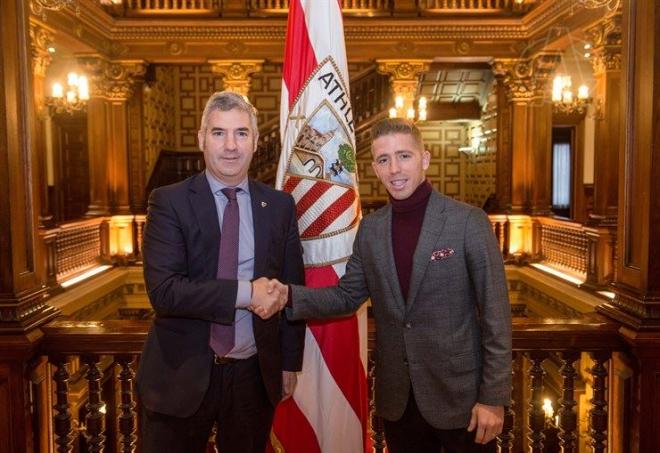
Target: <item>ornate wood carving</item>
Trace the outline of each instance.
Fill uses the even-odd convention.
[[[252,73],[261,72],[264,60],[209,60],[208,62],[211,66],[212,72],[223,75],[224,90],[235,92],[247,97],[249,93],[251,82],[250,77]]]

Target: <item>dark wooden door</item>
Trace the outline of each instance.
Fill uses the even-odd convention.
[[[56,162],[55,191],[57,202],[56,219],[60,222],[82,218],[88,208],[90,195],[89,180],[89,165],[87,141],[87,126],[86,115],[80,114],[61,115],[54,118],[55,157]]]

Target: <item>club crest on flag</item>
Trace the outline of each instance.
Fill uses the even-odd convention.
[[[347,232],[357,225],[360,215],[357,190],[357,170],[353,136],[354,132],[349,90],[333,58],[328,55],[312,72],[306,81],[288,116],[285,135],[292,138],[284,178],[283,189],[292,194],[296,202],[300,234],[302,241],[327,238]],[[343,250],[343,256],[338,256],[326,247],[313,246],[315,257],[310,263],[310,254],[305,256],[306,264],[327,264],[347,256],[350,250]]]

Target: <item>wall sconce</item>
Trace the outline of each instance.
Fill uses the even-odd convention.
[[[417,104],[417,111],[414,107],[414,102],[407,108],[404,107],[405,103],[403,96],[397,95],[395,98],[395,106],[389,109],[389,118],[400,118],[404,117],[411,121],[426,121],[427,117],[427,99],[423,96],[418,99]],[[405,115],[403,114],[405,110]]]
[[[87,76],[79,76],[74,72],[70,72],[67,77],[67,90],[65,94],[62,84],[58,82],[54,83],[53,82],[51,96],[46,98],[46,104],[56,113],[67,113],[71,114],[75,111],[79,111],[84,110],[89,99],[89,89]]]
[[[589,89],[584,83],[578,87],[577,96],[574,96],[572,89],[572,81],[570,76],[560,74],[555,77],[553,81],[552,98],[555,112],[567,114],[574,113],[583,114],[586,110],[587,105],[592,101],[589,95]]]

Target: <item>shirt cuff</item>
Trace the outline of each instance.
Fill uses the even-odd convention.
[[[238,280],[238,284],[236,302],[235,307],[239,309],[246,309],[251,306],[252,292],[252,283],[249,281]]]

